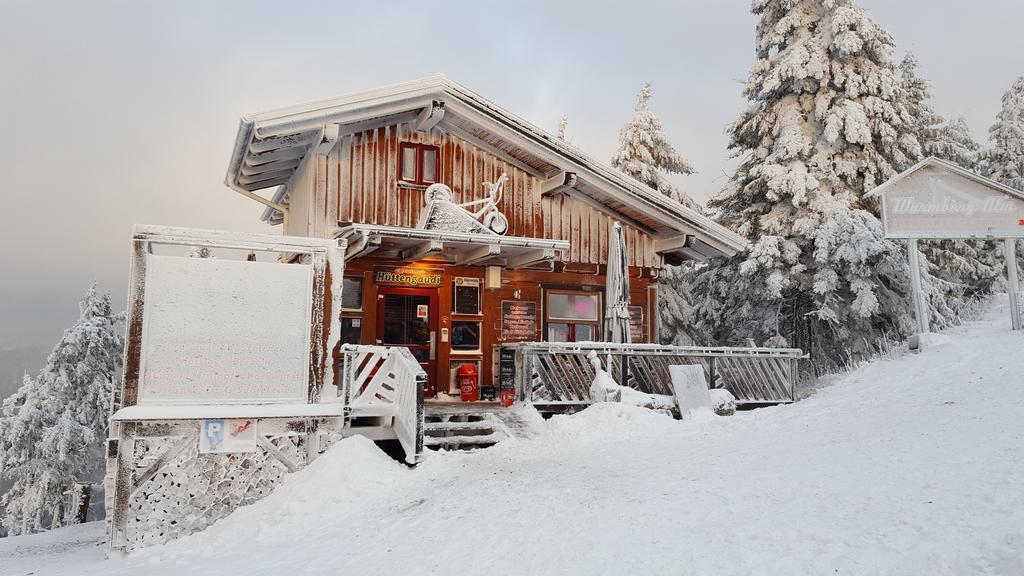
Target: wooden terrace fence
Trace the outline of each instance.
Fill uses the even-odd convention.
[[[563,405],[586,404],[590,402],[590,386],[596,374],[588,355],[595,351],[606,370],[619,382],[645,393],[672,395],[669,365],[701,365],[711,386],[728,389],[741,404],[755,405],[794,402],[796,398],[795,388],[798,377],[798,361],[805,357],[800,349],[702,347],[667,346],[648,344],[577,343],[524,343],[505,346],[515,351],[515,382],[517,401],[543,405]],[[627,376],[623,378],[624,367],[628,367]]]

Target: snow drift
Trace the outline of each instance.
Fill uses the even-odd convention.
[[[99,562],[100,547],[87,562],[78,554],[11,552],[20,538],[0,540],[0,562],[5,574],[147,575],[396,574],[724,574],[1003,575],[1024,573],[1024,428],[1018,410],[1024,399],[1024,335],[1009,332],[1005,302],[982,320],[932,339],[925,351],[867,364],[798,404],[710,419],[677,421],[655,412],[615,403],[596,404],[577,415],[549,419],[535,439],[506,442],[476,453],[436,453],[413,471],[387,459],[364,439],[347,439],[264,500],[239,511],[204,532],[116,560]]]

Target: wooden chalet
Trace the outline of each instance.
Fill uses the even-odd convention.
[[[596,341],[601,339],[610,228],[617,221],[623,224],[628,251],[633,342],[658,344],[658,278],[663,265],[735,254],[746,241],[704,216],[625,175],[441,75],[401,84],[242,117],[226,179],[227,186],[265,205],[262,220],[282,227],[285,235],[347,240],[341,333],[343,343],[408,347],[427,372],[427,398],[451,399],[459,394],[453,375],[461,364],[476,365],[485,399],[497,388],[499,347],[511,343]]]

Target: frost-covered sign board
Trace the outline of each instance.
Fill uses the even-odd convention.
[[[139,404],[266,403],[306,401],[309,380],[311,307],[313,288],[313,269],[308,265],[196,258],[149,254],[146,258],[145,292],[139,382]]]
[[[1024,238],[1024,193],[1001,185],[955,166],[933,158],[929,158],[874,190],[869,196],[880,196],[882,216],[886,237],[910,239],[957,238]]]
[[[1003,239],[1013,330],[1024,328],[1018,300],[1018,273],[1016,265],[1016,239],[1024,238],[1024,192],[1011,188],[947,162],[930,157],[874,189],[866,196],[880,198],[883,230],[886,238],[907,240],[914,309],[919,333],[929,333],[929,314],[922,286],[918,240],[985,238]]]

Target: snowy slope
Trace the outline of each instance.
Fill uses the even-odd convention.
[[[751,574],[1024,574],[1024,377],[1024,335],[1009,332],[1006,306],[1001,304],[980,321],[935,337],[925,352],[868,364],[798,404],[696,422],[680,422],[637,408],[606,404],[548,422],[545,433],[530,441],[509,441],[482,452],[433,455],[415,471],[383,458],[366,440],[344,441],[270,497],[231,516],[206,532],[121,559],[98,563],[99,551],[11,555],[20,538],[0,540],[2,574],[148,575],[395,574]]]

